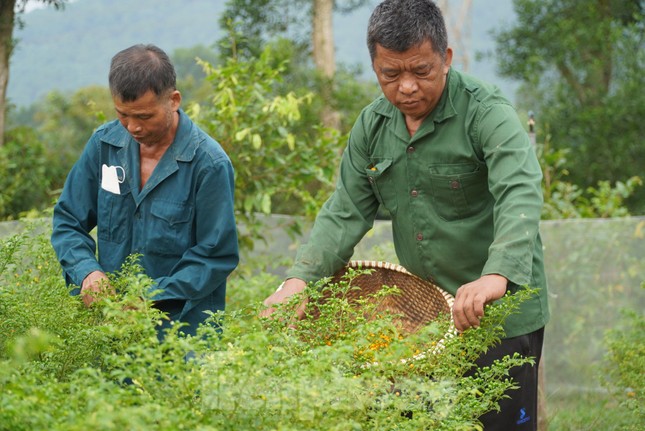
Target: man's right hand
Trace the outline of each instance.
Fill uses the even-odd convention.
[[[306,287],[307,283],[303,280],[296,278],[290,278],[284,282],[281,288],[264,300],[264,305],[268,307],[260,313],[260,317],[268,317],[276,311],[273,305],[279,304],[288,301],[290,297],[303,291]],[[296,314],[299,319],[303,318],[307,301],[305,298],[297,309]]]
[[[99,299],[93,294],[107,292],[110,294],[114,294],[113,288],[109,285],[109,281],[105,273],[99,271],[95,271],[86,276],[82,283],[81,290],[81,296],[84,304],[87,308],[93,303]]]

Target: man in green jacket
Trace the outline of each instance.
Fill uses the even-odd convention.
[[[542,203],[540,167],[528,137],[514,109],[497,88],[451,68],[452,50],[448,47],[446,27],[439,8],[430,0],[386,0],[375,9],[369,21],[367,41],[373,67],[383,94],[362,111],[353,128],[341,162],[337,188],[318,214],[308,243],[301,248],[282,288],[265,300],[267,316],[274,305],[303,290],[307,283],[333,274],[348,262],[356,245],[372,225],[380,204],[391,216],[395,249],[401,264],[414,274],[432,280],[455,296],[453,312],[455,326],[460,332],[478,326],[487,304],[524,285],[540,288],[539,294],[523,304],[519,313],[509,318],[505,324],[506,338],[479,361],[482,366],[513,351],[540,359],[544,328],[549,316],[541,240],[538,230]],[[502,413],[493,412],[481,418],[486,430],[537,429],[537,366],[527,366],[512,372],[521,389],[510,393],[512,398],[501,402]]]

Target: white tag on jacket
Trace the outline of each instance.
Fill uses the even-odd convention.
[[[115,194],[120,194],[120,184],[125,180],[125,174],[124,169],[120,166],[109,166],[103,163],[102,168],[102,174],[101,187],[105,190]],[[118,171],[120,169],[122,174],[120,179]]]

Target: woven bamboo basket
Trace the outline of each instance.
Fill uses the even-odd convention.
[[[347,294],[347,299],[351,301],[376,293],[384,286],[399,288],[400,293],[387,296],[379,299],[378,312],[389,312],[398,316],[397,320],[401,325],[403,331],[407,333],[413,333],[442,314],[451,316],[454,301],[454,297],[432,282],[420,278],[399,265],[386,262],[358,260],[350,261],[348,265],[335,274],[331,281],[332,283],[337,282],[346,274],[349,268],[370,270],[370,272],[356,276],[352,281],[352,285],[360,289],[350,289]]]

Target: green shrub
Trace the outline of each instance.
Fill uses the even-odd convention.
[[[26,127],[21,127],[10,130],[6,133],[4,145],[0,147],[0,220],[18,219],[22,213],[35,209],[43,209],[51,204],[51,199],[49,195],[50,183],[46,174],[47,170],[44,145],[37,139],[34,131]]]
[[[259,301],[275,285],[273,277],[232,278],[230,296],[243,291],[248,299],[231,301],[237,306],[210,319],[224,325],[222,331],[214,324],[201,326],[198,337],[178,337],[179,325],[175,325],[161,342],[154,327],[162,317],[145,296],[151,281],[141,274],[134,257],[117,273],[109,275],[119,293],[86,310],[78,297],[69,295],[48,242],[48,231],[30,229],[26,234],[3,240],[0,257],[0,430],[114,430],[250,430],[261,429],[292,430],[405,429],[465,430],[478,429],[477,417],[494,408],[505,390],[515,386],[508,376],[508,369],[531,360],[527,358],[507,358],[468,377],[464,377],[475,358],[501,335],[501,322],[530,291],[507,297],[489,308],[480,328],[449,338],[449,316],[444,316],[415,334],[403,337],[391,315],[372,320],[361,317],[372,310],[365,304],[360,312],[343,298],[349,279],[325,287],[342,296],[326,304],[320,317],[292,322],[294,300],[279,309],[275,319],[258,319]],[[308,287],[312,303],[320,293],[321,284]],[[380,295],[397,293],[393,287]],[[254,299],[248,290],[260,292]]]
[[[312,124],[305,128],[301,122],[301,107],[309,104],[314,97],[313,93],[276,95],[275,87],[282,81],[283,64],[275,65],[275,57],[269,46],[258,59],[245,61],[230,57],[225,64],[217,67],[202,61],[213,96],[208,104],[188,106],[188,113],[198,124],[221,144],[231,159],[236,173],[235,207],[237,220],[247,229],[240,234],[241,247],[252,248],[252,242],[263,237],[262,225],[258,223],[257,214],[287,213],[312,217],[330,193],[339,156],[339,150],[345,139],[336,131]]]
[[[537,151],[544,177],[543,186],[544,204],[542,214],[542,220],[577,218],[597,218],[624,217],[630,215],[626,202],[643,183],[642,178],[635,176],[631,177],[624,181],[616,181],[613,185],[608,181],[598,181],[596,185],[583,188],[576,184],[566,181],[569,172],[566,167],[571,162],[567,159],[570,149],[555,150],[550,143],[548,135],[543,144],[538,145]]]
[[[627,310],[625,314],[623,321],[607,333],[605,341],[608,348],[604,384],[618,402],[618,409],[623,412],[622,419],[624,430],[640,430],[645,422],[645,316],[641,310]],[[641,288],[645,289],[645,282]]]

